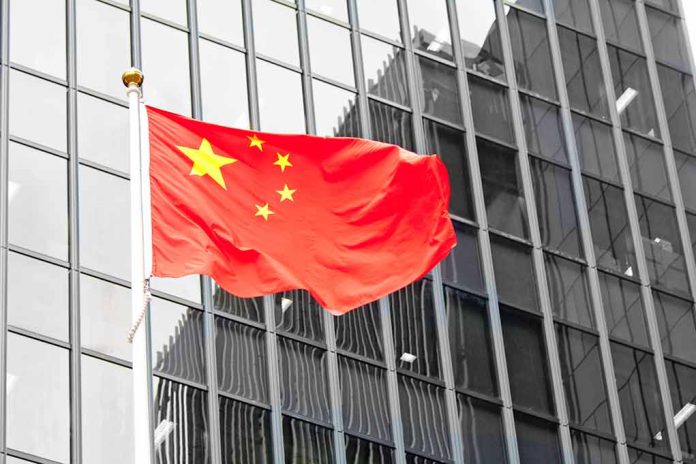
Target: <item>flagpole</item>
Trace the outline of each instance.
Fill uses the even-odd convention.
[[[132,344],[133,410],[134,464],[152,464],[154,460],[154,452],[152,390],[152,381],[149,371],[150,358],[148,351],[146,332],[146,319],[149,303],[149,276],[146,271],[143,219],[144,213],[141,141],[143,136],[141,132],[142,125],[140,108],[142,95],[141,90],[143,75],[140,70],[132,68],[123,73],[122,80],[126,87],[129,105],[130,195],[131,276],[131,296],[132,326],[129,338]]]

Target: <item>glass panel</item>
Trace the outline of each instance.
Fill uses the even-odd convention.
[[[448,66],[426,58],[418,56],[418,70],[422,87],[420,96],[421,98],[421,106],[424,113],[458,124],[462,123],[459,102],[459,96],[458,85],[456,79],[456,70]]]
[[[284,411],[288,411],[302,416],[329,423],[331,419],[328,388],[326,361],[326,351],[319,348],[290,340],[283,337],[278,337],[278,359],[280,372],[281,402]]]
[[[477,132],[489,136],[493,137],[505,142],[514,143],[514,136],[512,128],[512,118],[508,101],[506,88],[491,83],[482,79],[469,76],[470,90],[470,97],[472,108],[474,125]]]
[[[409,101],[405,62],[405,53],[402,49],[362,35],[361,44],[367,92],[403,105],[409,105]],[[360,5],[375,4],[380,2],[371,1],[369,2],[360,2]]]
[[[432,284],[429,279],[422,279],[390,295],[393,334],[397,368],[436,378],[440,377],[440,362],[435,315]]]
[[[10,93],[9,126],[10,134],[65,152],[67,151],[67,94],[65,88],[42,79],[14,70],[10,70]]]
[[[374,302],[333,319],[336,333],[336,343],[337,349],[345,351],[379,361],[383,361],[382,334],[381,330],[380,308],[378,302]]]
[[[103,100],[95,98],[79,92],[77,99],[78,103],[77,119],[78,149],[80,158],[126,173],[129,173],[128,118],[128,109]],[[108,120],[108,124],[103,123]],[[100,3],[91,1],[96,4]]]
[[[346,430],[354,433],[377,438],[387,441],[391,441],[391,431],[388,395],[386,381],[386,370],[379,368],[341,356],[338,359],[342,398],[343,424]]]
[[[571,174],[568,170],[532,157],[530,163],[542,244],[546,246],[569,254],[578,257],[582,257],[582,248],[576,214],[572,187]]]
[[[599,350],[599,337],[559,324],[555,324],[557,336],[562,379],[567,402],[570,423],[612,434],[612,427]]]
[[[213,290],[213,305],[215,310],[227,313],[257,322],[264,322],[264,308],[263,297],[251,298],[239,298],[225,291],[215,283]]]
[[[631,277],[637,274],[637,270],[624,198],[622,190],[616,187],[583,176],[584,189],[596,257],[598,265],[611,269]]]
[[[306,290],[293,290],[276,294],[274,300],[276,327],[279,331],[292,334],[304,338],[320,342],[324,340],[323,313],[324,311],[318,303]]]
[[[464,462],[473,464],[506,463],[505,447],[500,409],[499,407],[470,397],[458,394],[457,399],[460,425],[462,430],[462,436],[464,447]]]
[[[391,464],[395,461],[394,453],[393,449],[347,435],[345,435],[346,444],[345,445],[346,458],[348,463]]]
[[[685,38],[682,29],[681,19],[664,13],[652,8],[646,8],[647,17],[652,40],[652,44],[656,59],[671,65],[688,70],[690,66],[689,59],[689,55]]]
[[[147,93],[148,103],[155,106],[184,115],[190,115],[191,108],[190,86],[189,81],[188,37],[186,33],[144,18],[141,20],[142,40],[142,51],[143,71],[148,78]],[[149,0],[153,1],[171,3],[167,0]]]
[[[663,350],[665,354],[677,357],[692,362],[696,362],[696,347],[693,342],[696,338],[696,321],[693,303],[653,290],[654,305],[661,337]]]
[[[393,107],[373,100],[369,100],[369,112],[372,131],[372,139],[386,143],[398,145],[408,150],[414,151],[414,147],[412,137],[412,125],[411,114]]]
[[[348,23],[348,15],[345,1],[339,0],[305,0],[305,7],[310,10],[313,10],[325,15],[330,16]]]
[[[156,464],[165,464],[177,462],[208,464],[211,460],[208,441],[209,433],[208,428],[207,393],[189,386],[154,376],[155,427],[163,431],[155,440],[159,444],[155,446]]]
[[[147,13],[172,21],[181,25],[186,25],[187,21],[187,17],[186,0],[140,0],[143,12]]]
[[[11,0],[10,5],[10,52],[10,61],[65,79],[66,75],[66,2],[58,2],[54,0]]]
[[[201,303],[201,281],[199,275],[187,275],[187,276],[176,278],[171,278],[151,277],[151,288],[155,290],[197,303]]]
[[[615,337],[645,347],[650,347],[649,339],[643,309],[639,284],[599,271],[600,290],[601,288],[605,317],[610,337]]]
[[[491,235],[491,247],[497,291],[500,301],[514,306],[538,312],[538,303],[535,280],[530,247],[519,243]]]
[[[515,420],[518,448],[520,456],[520,464],[536,464],[540,463],[549,464],[561,463],[560,447],[558,441],[557,425],[534,417],[519,413],[515,413]]]
[[[80,278],[80,313],[81,341],[83,347],[129,361],[132,356],[132,347],[123,335],[128,333],[131,326],[130,305],[130,289],[116,285],[82,274]]]
[[[547,253],[545,257],[545,264],[548,288],[554,317],[590,328],[594,328],[594,319],[591,308],[591,300],[585,266]]]
[[[489,325],[485,300],[445,286],[445,303],[448,319],[448,329],[454,376],[455,385],[460,388],[472,390],[492,396],[497,396],[497,388],[493,355],[491,341],[491,330]]]
[[[9,252],[8,257],[7,280],[7,312],[8,324],[61,340],[69,341],[69,319],[68,312],[69,298],[68,273],[66,269],[59,267],[15,253]]]
[[[682,452],[686,462],[692,463],[696,455],[696,416],[693,415],[696,398],[696,369],[682,365],[672,361],[666,360],[666,367],[668,380],[673,408],[675,415],[679,413],[688,415],[681,425],[676,425]]]
[[[253,18],[253,28],[256,51],[261,54],[273,57],[292,65],[299,66],[298,38],[296,18],[296,10],[284,6],[275,2],[266,0],[252,0]]]
[[[323,427],[289,417],[283,416],[282,420],[283,424],[283,435],[285,458],[285,464],[303,464],[307,463],[318,464],[332,464],[334,461],[334,444],[332,431]]]
[[[202,384],[206,384],[206,367],[204,351],[204,339],[203,312],[154,297],[151,304],[151,328],[152,360],[153,370],[190,380]]]
[[[501,312],[502,327],[505,343],[505,352],[513,403],[517,406],[534,410],[548,414],[554,414],[554,407],[550,385],[550,375],[548,371],[546,352],[542,331],[541,320],[523,312],[502,307]]]
[[[505,80],[505,73],[502,46],[496,16],[494,3],[487,0],[468,0],[464,2],[460,1],[456,2],[459,29],[465,62],[467,68],[501,80]]]
[[[130,198],[128,181],[85,166],[79,166],[80,232],[80,260],[82,266],[101,271],[128,280],[130,276],[130,248],[129,219]],[[109,243],[108,247],[103,245]]]
[[[412,38],[414,49],[421,50],[438,56],[442,58],[453,60],[452,43],[446,4],[445,0],[430,0],[426,2],[421,0],[408,0],[407,2]]]
[[[637,211],[646,259],[651,280],[653,284],[689,296],[689,287],[686,272],[686,265],[674,208],[635,194]]]
[[[332,24],[328,22],[308,15],[307,20],[308,38],[312,72],[351,86],[355,86],[352,60],[350,36],[350,30]]]
[[[635,11],[634,0],[599,0],[600,8],[600,15],[602,19],[605,34],[607,39],[615,42],[625,47],[638,50],[642,50],[642,43]]]
[[[220,390],[238,396],[261,402],[268,402],[267,382],[266,345],[265,331],[257,329],[222,318],[216,316],[215,321],[216,330],[215,334],[216,340],[217,377]]]
[[[15,143],[10,143],[9,148],[9,241],[13,244],[46,254],[64,260],[68,260],[68,235],[67,160]]]
[[[133,462],[133,450],[134,446],[133,425],[132,374],[130,369],[83,355],[81,359],[82,431],[82,450],[84,462],[97,462],[105,464],[129,464]]]
[[[477,144],[484,196],[490,226],[499,230],[521,237],[527,237],[527,230],[526,209],[521,178],[517,161],[517,153],[513,150],[487,141],[479,138]]]
[[[615,443],[607,440],[572,429],[571,430],[571,436],[575,460],[576,464],[617,464],[615,449]]]
[[[481,294],[485,293],[480,265],[480,258],[476,234],[475,230],[455,222],[454,226],[457,239],[457,245],[445,259],[441,264],[442,279],[445,283],[471,290]]]
[[[613,181],[619,182],[619,175],[618,166],[615,153],[613,137],[611,126],[606,125],[589,118],[573,113],[572,117],[575,133],[575,137],[582,169],[586,172]]]
[[[544,14],[543,0],[504,0],[508,3],[518,5],[537,12],[537,13]],[[512,8],[505,6],[506,13]]]
[[[242,0],[197,0],[197,12],[198,26],[201,33],[213,36],[220,39],[242,46],[244,45],[243,32],[242,9]]]
[[[696,211],[696,158],[687,155],[675,150],[674,153],[676,166],[678,171],[682,195],[685,207]]]
[[[128,12],[110,6],[101,2],[90,0],[78,0],[76,4],[77,24],[77,61],[77,78],[78,84],[110,95],[120,99],[126,98],[123,85],[120,78],[122,72],[130,66],[130,20]],[[43,16],[47,12],[42,9],[42,15],[34,16]],[[60,4],[63,2],[49,2],[53,4]],[[19,0],[23,3],[29,3],[24,0]],[[148,100],[150,93],[148,85]]]
[[[662,457],[643,451],[628,447],[628,451],[629,457],[631,464],[672,464],[673,460]]]
[[[520,94],[520,99],[522,115],[528,150],[532,153],[550,158],[567,164],[567,156],[561,118],[558,107],[535,98],[533,98],[524,94]]]
[[[608,119],[609,115],[608,104],[596,40],[559,26],[558,31],[565,77],[571,106],[580,110]],[[579,2],[574,0],[574,4],[582,4],[584,0]]]
[[[257,60],[257,81],[259,96],[259,107],[262,130],[269,132],[305,133],[304,113],[300,76],[299,74],[261,60]],[[268,3],[274,3],[265,0]]]
[[[248,102],[247,95],[246,68],[244,54],[203,39],[199,41],[201,92],[203,119],[208,122],[245,129],[249,128]]]
[[[630,167],[633,186],[634,190],[671,201],[671,196],[665,163],[663,148],[661,145],[633,135],[624,132],[624,140],[626,148],[628,162]]]
[[[688,213],[686,215],[688,228],[690,233],[692,243],[691,244],[692,248],[694,251],[694,255],[696,255],[696,216]]]
[[[591,12],[588,0],[552,0],[554,7],[556,19],[559,23],[568,25],[584,32],[593,33],[594,31],[592,23]]]
[[[229,463],[247,463],[270,464],[273,460],[270,411],[259,408],[223,397],[219,397],[220,432],[222,455],[222,462]]]
[[[7,413],[6,447],[62,463],[70,463],[70,412],[68,351],[54,346],[11,333],[7,333],[7,391],[6,396]]]
[[[447,166],[451,189],[450,202],[450,211],[454,214],[463,218],[474,220],[474,209],[472,201],[471,188],[467,158],[465,134],[460,131],[424,118],[426,145],[429,152],[438,154]]]
[[[397,41],[401,41],[399,21],[399,14],[397,6],[397,0],[371,0],[356,2],[358,9],[358,16],[360,28],[375,32],[391,40]]]
[[[316,134],[322,136],[335,137],[333,136],[350,137],[359,137],[361,135],[360,121],[360,117],[357,105],[357,98],[356,94],[325,83],[313,78],[313,91],[316,125]]]
[[[662,94],[673,146],[696,155],[696,93],[692,76],[674,70],[658,64],[657,68],[662,90]]]
[[[402,416],[412,419],[403,422],[405,448],[409,450],[447,459],[450,457],[450,444],[444,393],[444,389],[403,375],[398,375],[399,389],[399,400]]]
[[[512,49],[517,77],[518,84],[521,88],[539,93],[552,99],[556,99],[556,90],[552,70],[552,65],[545,21],[534,16],[512,8],[507,15],[512,45]]]

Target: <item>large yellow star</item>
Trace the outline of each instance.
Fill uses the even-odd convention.
[[[247,136],[250,142],[249,147],[251,148],[256,147],[261,151],[263,151],[262,145],[267,142],[265,142],[258,138],[256,134],[252,135],[254,136]]]
[[[282,202],[286,200],[294,201],[293,195],[296,191],[296,189],[289,189],[287,185],[288,184],[285,184],[283,190],[276,191],[280,196],[280,201]]]
[[[211,145],[208,140],[204,138],[201,142],[199,149],[177,146],[177,148],[182,152],[194,163],[191,170],[190,175],[202,176],[207,174],[209,176],[226,191],[226,186],[220,167],[238,162],[236,159],[218,155],[213,152]]]
[[[255,205],[257,209],[255,216],[260,216],[264,218],[264,220],[268,221],[269,214],[270,215],[275,214],[274,212],[269,209],[269,205],[267,202],[266,204],[262,206],[258,205]]]
[[[289,158],[290,154],[282,155],[279,153],[277,153],[277,157],[278,157],[277,161],[272,164],[277,165],[281,168],[282,173],[285,169],[287,167],[292,167],[293,165],[289,160]]]

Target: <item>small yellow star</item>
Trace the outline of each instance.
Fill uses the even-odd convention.
[[[267,142],[265,142],[258,138],[256,134],[252,135],[254,136],[247,136],[247,137],[250,141],[249,147],[254,148],[252,147],[256,147],[261,151],[263,151],[262,145]]]
[[[177,146],[177,148],[187,156],[194,163],[189,175],[194,175],[201,176],[208,175],[226,191],[226,185],[220,168],[238,161],[233,158],[221,156],[214,153],[209,141],[204,138],[201,142],[200,147],[196,149],[187,147]]]
[[[278,157],[277,161],[272,164],[280,166],[282,172],[284,172],[285,168],[288,167],[292,167],[293,165],[288,159],[290,155],[289,154],[283,155],[279,153],[277,153],[277,157]]]
[[[257,211],[254,216],[259,216],[263,217],[267,222],[269,215],[275,214],[274,212],[269,209],[269,205],[267,202],[266,204],[262,206],[256,205]]]
[[[280,201],[282,202],[285,200],[289,200],[294,202],[293,194],[296,192],[296,189],[289,189],[287,185],[288,184],[285,184],[283,190],[275,191],[281,196]]]

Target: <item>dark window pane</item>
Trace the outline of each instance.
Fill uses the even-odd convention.
[[[530,247],[493,235],[491,239],[492,255],[498,296],[501,302],[526,309],[538,311],[538,301]]]
[[[462,438],[464,446],[464,462],[473,464],[506,463],[505,445],[501,420],[500,407],[463,395],[457,395],[460,425],[462,430]]]
[[[304,338],[320,342],[324,340],[323,310],[316,300],[305,290],[292,290],[276,294],[274,300],[276,327],[279,331],[292,334]]]
[[[696,417],[693,413],[694,402],[696,404],[696,369],[672,361],[666,360],[666,366],[668,382],[670,389],[672,404],[675,415],[682,411],[690,414],[681,425],[676,425],[682,452],[686,462],[692,463],[696,457]]]
[[[332,432],[329,429],[285,416],[283,416],[283,430],[285,461],[286,464],[303,464],[307,463],[318,464],[330,464],[334,462],[334,445]]]
[[[635,191],[662,198],[669,201],[672,199],[666,169],[663,148],[660,144],[655,143],[631,134],[624,132],[624,140],[632,179],[633,187]]]
[[[593,29],[590,6],[587,0],[552,0],[557,22],[568,25],[584,32],[593,33]]]
[[[455,123],[461,124],[461,114],[459,102],[459,92],[456,77],[456,69],[432,60],[418,56],[418,69],[420,76],[420,81],[422,86],[420,95],[421,101],[421,106],[424,113]]]
[[[597,264],[624,274],[630,277],[637,275],[637,270],[624,198],[623,191],[616,187],[588,178],[584,177],[584,190],[596,256]]]
[[[441,264],[442,277],[444,282],[451,285],[464,288],[479,293],[484,293],[483,281],[480,264],[480,256],[478,247],[476,230],[456,222],[454,224],[457,241],[457,245]]]
[[[652,40],[652,44],[656,59],[671,65],[684,69],[689,69],[690,65],[689,60],[689,54],[685,38],[682,29],[682,22],[680,18],[672,16],[652,8],[646,8],[647,17]]]
[[[283,337],[278,337],[278,358],[280,374],[281,400],[283,410],[295,413],[302,416],[329,423],[331,418],[330,412],[326,363],[326,351],[319,348],[290,340]]]
[[[635,443],[653,448],[668,448],[666,433],[662,441],[654,438],[658,433],[664,431],[664,419],[655,369],[653,355],[612,342],[611,348],[621,409],[627,441],[631,443]]]
[[[611,126],[606,125],[586,117],[573,113],[572,118],[575,131],[575,136],[580,159],[581,166],[584,171],[609,180],[619,181],[619,175],[615,152],[612,130]]]
[[[220,429],[222,456],[222,462],[229,464],[236,464],[255,463],[262,464],[271,463],[273,454],[269,411],[223,397],[220,397]]]
[[[634,4],[634,0],[599,0],[600,11],[605,33],[607,39],[629,48],[642,50],[642,43],[639,31],[637,18]]]
[[[409,17],[409,23],[411,28],[413,47],[418,50],[433,54],[441,58],[451,60],[453,59],[452,42],[447,11],[446,0],[430,0],[426,2],[419,0],[408,0],[407,2]]]
[[[694,251],[694,255],[696,255],[696,215],[686,213],[687,222],[690,235],[692,242],[691,246]]]
[[[612,434],[612,427],[599,350],[599,337],[556,323],[562,379],[568,407],[569,420],[574,424]]]
[[[650,277],[653,284],[689,296],[689,287],[686,272],[686,266],[674,208],[635,194],[640,229]]]
[[[380,314],[380,308],[378,303],[374,302],[338,317],[334,317],[334,322],[336,334],[336,344],[338,349],[346,351],[379,361],[383,360],[381,323]]]
[[[526,208],[522,187],[522,183],[517,161],[517,154],[514,150],[477,138],[477,144],[484,196],[490,226],[499,230],[521,237],[527,237]]]
[[[257,322],[264,322],[264,309],[262,297],[252,298],[243,298],[237,297],[227,292],[217,285],[214,285],[213,302],[214,310],[227,313]]]
[[[560,26],[558,31],[565,77],[571,106],[588,113],[593,113],[606,119],[609,115],[606,94],[596,40]],[[573,4],[582,5],[586,0],[573,0]]]
[[[401,369],[411,371],[422,375],[436,378],[440,377],[440,365],[433,297],[432,283],[427,279],[423,279],[390,295],[390,299],[395,353],[397,357],[397,367]]]
[[[653,295],[655,310],[661,337],[663,350],[665,354],[678,357],[696,364],[696,322],[693,303],[653,290]]]
[[[450,348],[453,366],[455,385],[462,388],[474,390],[492,396],[497,396],[497,389],[490,331],[485,300],[467,294],[445,286],[445,302],[448,319]]]
[[[501,80],[505,80],[505,73],[502,47],[494,3],[487,0],[469,0],[465,2],[456,2],[458,21],[465,62],[467,68]]]
[[[560,447],[558,441],[557,425],[534,417],[519,413],[515,413],[515,420],[518,448],[520,456],[520,464],[540,464],[538,463],[550,464],[561,463]]]
[[[342,397],[343,424],[346,430],[354,433],[374,437],[386,441],[391,441],[391,430],[388,397],[386,381],[386,370],[348,358],[339,356],[339,368]]]
[[[403,375],[399,375],[399,398],[402,417],[411,419],[403,422],[405,447],[408,450],[446,459],[450,458],[450,447],[444,389]]]
[[[206,464],[211,460],[208,441],[209,434],[208,427],[207,393],[192,387],[161,378],[155,376],[154,381],[155,426],[163,430],[159,438],[159,445],[155,447],[156,464],[175,464],[186,462]]]
[[[408,90],[405,63],[405,53],[403,49],[374,39],[362,34],[361,39],[365,77],[368,93],[405,105],[409,104]],[[360,8],[364,5],[381,2],[360,2]]]
[[[545,21],[529,14],[511,8],[507,16],[511,39],[518,84],[521,88],[539,93],[550,98],[556,99],[556,91],[553,72],[549,72],[552,68],[551,58]]]
[[[671,464],[673,461],[664,457],[662,457],[640,450],[628,447],[628,451],[629,459],[631,464]]]
[[[548,414],[554,414],[554,408],[550,385],[550,376],[548,369],[545,345],[542,331],[541,320],[520,311],[505,308],[501,308],[501,319],[505,345],[505,351],[513,403],[518,406],[535,410]],[[547,462],[542,460],[537,462]]]
[[[406,453],[406,464],[442,464],[441,461],[437,461],[432,459],[429,459],[424,457]]]
[[[552,164],[544,162],[535,158],[530,158],[530,165],[535,193],[535,197],[542,244],[547,247],[558,250],[577,257],[582,256],[580,237],[575,208],[570,171]]]
[[[645,347],[650,347],[649,337],[644,315],[639,284],[599,271],[599,278],[602,295],[605,318],[609,335]]]
[[[467,159],[465,133],[424,118],[427,151],[438,154],[447,166],[451,188],[450,209],[452,213],[463,218],[474,220],[474,210],[472,202],[471,186]]]
[[[685,207],[696,211],[696,158],[690,156],[675,150],[674,153],[676,165],[678,172],[682,195]]]
[[[391,464],[395,461],[394,454],[394,450],[390,448],[371,442],[353,437],[349,435],[345,435],[346,442],[345,446],[346,458],[347,463],[352,464]]]
[[[373,100],[369,100],[369,112],[371,124],[373,140],[398,145],[408,150],[414,151],[412,137],[411,114],[388,105]]]
[[[554,316],[561,319],[590,328],[594,328],[594,318],[592,312],[591,301],[585,266],[576,263],[550,254],[545,254],[545,263],[548,287]]]
[[[485,80],[471,76],[469,76],[470,90],[470,97],[472,108],[474,125],[477,132],[510,143],[514,143],[514,137],[512,127],[512,118],[506,88],[491,83]]]
[[[532,153],[553,159],[567,164],[567,156],[561,118],[558,107],[535,98],[528,96],[524,94],[520,94],[522,115],[528,149]]]
[[[261,402],[268,402],[265,332],[251,327],[218,317],[216,321],[216,343],[217,377],[220,390],[242,397]]]
[[[657,66],[665,109],[673,145],[692,154],[696,154],[696,93],[692,76],[661,65]]]
[[[617,464],[615,448],[617,446],[613,442],[571,429],[571,437],[573,446],[573,450],[576,464]]]

